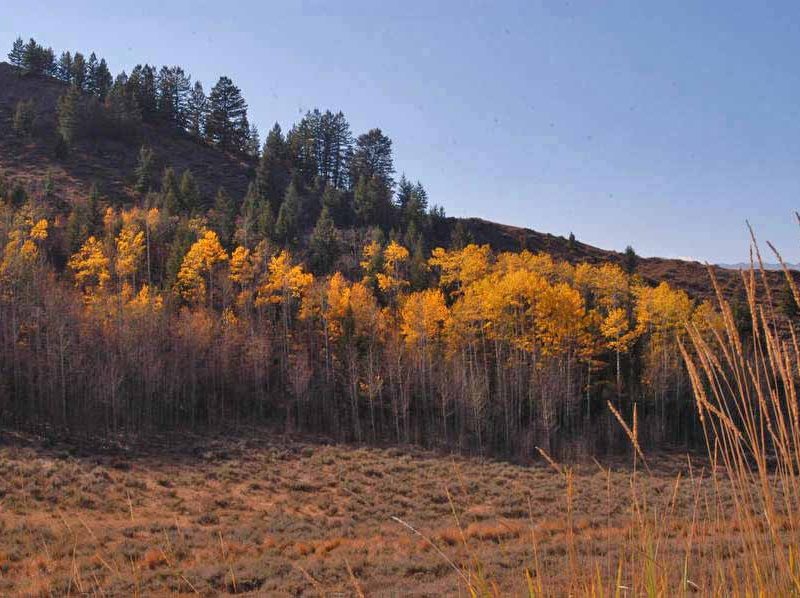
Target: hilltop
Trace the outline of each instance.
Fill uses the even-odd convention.
[[[87,196],[93,184],[113,203],[121,205],[134,203],[139,196],[134,189],[134,175],[140,146],[153,148],[156,170],[169,165],[179,172],[189,169],[193,172],[202,193],[210,197],[222,186],[237,201],[241,201],[255,172],[256,160],[247,156],[232,154],[200,142],[183,132],[162,124],[143,122],[135,139],[122,140],[102,136],[78,142],[66,158],[57,159],[53,150],[56,143],[56,109],[58,98],[67,91],[68,85],[52,77],[30,74],[21,76],[15,68],[4,62],[0,64],[0,173],[13,183],[20,183],[34,191],[40,187],[44,176],[49,173],[59,196],[70,203]],[[539,231],[473,218],[444,218],[434,232],[435,244],[447,244],[454,229],[460,222],[476,244],[488,243],[495,251],[516,251],[521,249],[552,254],[553,258],[576,262],[599,263],[603,262],[624,263],[623,254]],[[698,299],[713,296],[706,266],[698,262],[660,258],[639,258],[637,272],[649,283],[665,281]],[[34,139],[22,140],[11,129],[16,102],[32,98],[34,102],[36,119]],[[731,294],[741,289],[740,274],[731,268],[715,267],[715,272],[724,291]],[[774,273],[774,281],[780,285],[779,275]]]

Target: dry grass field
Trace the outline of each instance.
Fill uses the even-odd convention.
[[[41,596],[85,595],[134,596],[238,594],[272,596],[324,595],[413,596],[467,595],[465,578],[499,595],[528,595],[537,576],[546,595],[562,595],[572,588],[585,588],[601,577],[624,589],[640,582],[642,562],[689,564],[688,577],[700,590],[713,574],[702,563],[735,558],[734,527],[727,518],[732,508],[704,465],[678,453],[649,457],[651,471],[634,473],[629,460],[576,465],[568,477],[542,462],[526,466],[412,450],[359,448],[293,440],[236,439],[183,442],[181,449],[155,445],[128,451],[85,452],[70,446],[45,447],[31,440],[6,434],[0,449],[0,595]],[[677,566],[673,583],[679,587],[683,567]],[[651,547],[640,544],[652,528]],[[716,559],[702,558],[710,550]]]

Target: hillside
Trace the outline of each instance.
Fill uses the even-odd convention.
[[[246,158],[233,156],[198,142],[170,127],[144,123],[138,139],[126,141],[103,138],[81,141],[65,159],[56,159],[54,154],[57,99],[68,87],[56,79],[40,76],[19,76],[9,64],[0,62],[0,173],[11,181],[35,188],[49,171],[59,196],[69,201],[86,196],[92,184],[98,185],[100,192],[114,203],[134,202],[133,177],[140,145],[153,148],[157,170],[170,165],[179,172],[188,168],[194,173],[202,192],[210,198],[221,185],[237,200],[241,200],[252,177],[255,164]],[[571,244],[563,237],[475,218],[460,219],[476,243],[487,243],[498,251],[515,251],[523,248],[536,252],[542,251],[574,263],[582,261],[596,263],[608,261],[622,264],[623,255],[579,242]],[[705,264],[675,259],[641,258],[637,272],[650,283],[665,281],[697,298],[711,297],[712,293]],[[33,141],[20,140],[13,132],[11,124],[17,101],[35,98],[36,134]],[[721,287],[731,295],[741,288],[739,273],[729,268],[715,268]],[[436,242],[446,244],[459,219],[447,218],[438,232]],[[781,274],[770,273],[776,285],[781,284]]]
[[[58,161],[54,156],[57,99],[67,90],[67,85],[53,78],[31,75],[19,77],[13,67],[6,63],[0,63],[0,171],[12,180],[25,182],[41,180],[46,172],[50,172],[60,195],[69,200],[86,195],[91,185],[97,184],[102,194],[122,202],[133,200],[132,178],[141,144],[154,148],[156,167],[172,166],[179,171],[189,168],[194,172],[202,192],[210,196],[222,185],[234,197],[241,198],[245,193],[253,164],[198,143],[170,128],[143,123],[139,138],[127,142],[105,138],[79,142],[66,158]],[[13,112],[18,101],[34,98],[36,114],[36,130],[35,141],[23,141],[14,135],[12,127]]]

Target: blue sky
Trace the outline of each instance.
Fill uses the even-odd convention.
[[[378,125],[394,140],[396,170],[424,183],[433,202],[443,205],[449,215],[479,217],[577,238],[600,247],[620,250],[630,243],[639,253],[724,262],[747,260],[748,239],[744,221],[748,218],[761,238],[773,240],[789,260],[800,261],[800,232],[791,213],[800,207],[800,9],[798,3],[692,2],[524,2],[402,2],[299,2],[295,3],[175,1],[98,2],[14,2],[2,9],[0,36],[8,47],[16,36],[30,37],[57,50],[97,51],[116,72],[141,62],[181,65],[209,88],[221,74],[228,74],[242,89],[262,133],[276,121],[286,128],[313,107],[344,111],[356,135]]]

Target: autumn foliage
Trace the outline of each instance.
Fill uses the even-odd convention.
[[[424,266],[432,286],[422,287],[411,278],[411,252],[398,241],[365,240],[353,257],[354,269],[316,278],[290,251],[265,242],[226,250],[216,232],[199,219],[189,222],[189,242],[177,261],[172,283],[153,285],[154,271],[163,279],[165,254],[156,241],[168,222],[158,209],[108,210],[103,218],[103,233],[88,237],[67,260],[67,269],[60,275],[47,257],[48,221],[21,213],[3,230],[4,248],[0,267],[3,353],[0,365],[4,382],[0,411],[21,425],[105,433],[245,422],[272,422],[290,429],[321,431],[343,438],[441,444],[473,450],[530,452],[534,445],[554,448],[591,430],[598,443],[614,442],[616,432],[603,406],[610,399],[624,412],[636,402],[643,417],[654,413],[653,440],[673,434],[682,410],[691,408],[677,345],[688,321],[711,330],[716,320],[714,310],[663,283],[653,289],[613,264],[571,264],[528,252],[494,254],[489,247],[470,244],[460,249],[434,248]]]

